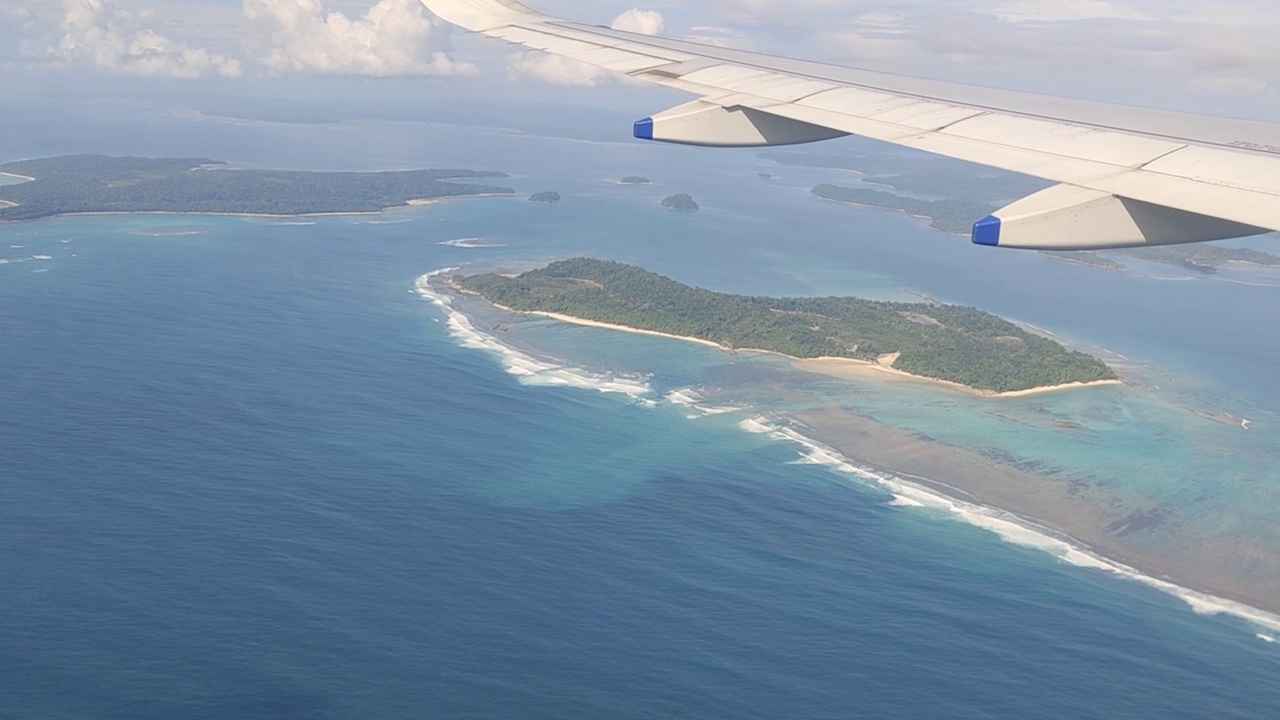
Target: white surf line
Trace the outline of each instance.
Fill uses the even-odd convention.
[[[653,402],[645,397],[653,391],[649,384],[638,376],[621,374],[596,373],[535,358],[503,343],[495,337],[478,329],[468,316],[454,308],[452,298],[447,294],[432,286],[432,279],[459,269],[453,266],[420,276],[415,283],[415,292],[443,309],[447,316],[446,321],[452,335],[462,346],[495,354],[507,373],[517,377],[521,383],[532,386],[569,387],[626,395],[641,404],[652,406]]]
[[[688,419],[693,419],[736,412],[744,412],[750,408],[730,406],[716,406],[700,404],[706,397],[704,393],[694,388],[684,388],[669,391],[665,397],[669,403],[694,410],[698,414],[688,415]]]
[[[1153,577],[1037,528],[1025,520],[1000,509],[955,499],[923,485],[892,474],[885,474],[859,466],[838,451],[803,435],[788,425],[785,419],[757,415],[738,424],[744,430],[801,446],[802,456],[798,463],[823,465],[834,472],[856,478],[859,482],[886,490],[894,496],[889,505],[947,511],[955,519],[991,532],[1007,542],[1044,551],[1071,565],[1099,570],[1148,586],[1171,595],[1185,602],[1197,615],[1231,615],[1272,632],[1280,631],[1280,616],[1245,604],[1183,587],[1168,581]]]
[[[506,247],[506,243],[490,243],[484,242],[482,238],[475,237],[469,238],[461,238],[443,241],[437,244],[444,246],[469,249]]]

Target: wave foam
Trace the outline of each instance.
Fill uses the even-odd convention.
[[[955,519],[994,533],[1003,541],[1044,551],[1071,565],[1104,571],[1172,595],[1186,603],[1193,612],[1202,615],[1230,615],[1269,630],[1280,630],[1280,616],[1247,605],[1183,587],[1171,582],[1150,576],[1124,564],[1111,560],[1006,511],[953,498],[931,488],[903,477],[858,466],[847,456],[796,431],[786,419],[758,416],[739,422],[739,427],[748,432],[768,435],[774,439],[802,446],[801,456],[795,463],[821,465],[841,475],[857,478],[859,482],[888,491],[893,497],[889,504],[898,507],[924,508],[945,511]]]
[[[415,292],[443,309],[447,315],[446,322],[452,335],[462,346],[495,354],[500,360],[506,372],[519,378],[522,384],[533,386],[579,388],[626,395],[638,401],[643,400],[652,390],[641,377],[590,372],[580,368],[568,367],[534,357],[513,348],[477,328],[470,318],[453,307],[452,298],[430,286],[432,278],[459,269],[455,267],[438,270],[419,277],[415,284]]]
[[[487,248],[506,247],[506,243],[500,243],[484,242],[482,238],[474,237],[469,238],[461,238],[439,242],[440,245],[459,248]]]
[[[688,415],[689,419],[744,411],[743,407],[725,406],[716,406],[699,404],[707,398],[705,394],[693,388],[685,388],[669,391],[665,397],[668,402],[674,405],[678,405],[696,411],[696,414]]]

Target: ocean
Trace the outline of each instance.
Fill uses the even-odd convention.
[[[279,126],[237,127],[235,141],[188,151],[261,166],[305,167],[307,144],[328,137],[327,167],[457,166],[507,170],[520,194],[555,188],[566,198],[552,207],[505,199],[472,199],[380,215],[292,219],[95,215],[0,226],[0,438],[0,545],[0,716],[18,718],[780,717],[1269,718],[1280,714],[1276,628],[1077,562],[1035,538],[1019,537],[883,484],[857,462],[785,437],[783,419],[821,396],[853,405],[868,418],[960,447],[1003,453],[1172,518],[1145,542],[1156,548],[1205,536],[1275,547],[1280,343],[1267,321],[1280,277],[1246,269],[1207,279],[1160,266],[1123,276],[970,245],[901,215],[822,203],[806,194],[811,185],[848,178],[838,171],[775,166],[750,154],[557,139],[483,128],[355,123],[291,130],[291,142],[270,152]],[[894,385],[807,379],[780,362],[655,338],[491,315],[460,315],[424,296],[419,278],[438,269],[532,263],[583,253],[640,264],[694,285],[759,294],[851,294],[908,300],[910,291],[980,307],[1124,357],[1133,385],[998,403]],[[657,201],[687,191],[705,208],[695,216],[661,212]],[[620,187],[616,177],[647,174],[653,186]],[[1043,418],[1070,420],[1085,429],[1070,433]]]

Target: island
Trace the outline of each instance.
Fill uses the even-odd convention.
[[[1226,247],[1212,243],[1195,243],[1180,245],[1169,245],[1126,249],[1116,252],[1146,261],[1175,266],[1179,266],[1205,273],[1212,273],[1222,266],[1233,263],[1275,268],[1280,266],[1280,256],[1255,249]]]
[[[556,191],[543,191],[532,194],[528,199],[528,202],[546,204],[554,204],[561,201],[561,195]]]
[[[828,184],[820,184],[811,190],[812,194],[825,200],[898,211],[929,220],[931,227],[944,232],[968,236],[975,218],[988,216],[996,207],[986,202],[954,199],[928,200],[902,195],[892,192],[861,187],[852,188]]]
[[[887,302],[848,297],[780,298],[726,294],[692,287],[632,265],[589,258],[573,258],[514,276],[487,274],[451,277],[448,282],[458,291],[475,295],[507,310],[548,315],[559,319],[698,341],[732,351],[747,350],[776,353],[800,361],[803,368],[837,375],[832,366],[850,363],[880,372],[940,381],[987,394],[1023,394],[1035,390],[1117,381],[1116,375],[1103,362],[975,308],[941,304]]]
[[[430,202],[453,197],[514,194],[514,190],[485,184],[458,183],[449,181],[507,177],[500,172],[451,169],[372,172],[312,172],[279,170],[229,169],[220,161],[203,158],[149,158],[76,155],[13,162],[0,165],[0,172],[33,178],[28,182],[0,187],[0,221],[28,220],[71,213],[148,212],[287,215],[376,212],[390,208]]]
[[[649,178],[634,175],[623,177],[619,182],[619,184],[626,185],[642,185],[649,184],[650,182]]]
[[[1095,251],[1037,251],[1039,255],[1053,260],[1100,269],[1119,272],[1126,272],[1130,269],[1125,265],[1102,255]]]
[[[666,198],[662,201],[661,206],[666,209],[675,211],[686,212],[694,212],[700,209],[698,204],[689,194],[680,193]]]
[[[773,179],[773,174],[761,172],[757,174],[758,179],[768,180]]]

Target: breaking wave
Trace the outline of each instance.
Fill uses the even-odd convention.
[[[691,419],[743,411],[746,408],[731,406],[715,406],[702,403],[706,398],[704,394],[692,388],[686,388],[669,391],[665,397],[668,402],[674,405],[688,408],[696,413],[687,416]]]
[[[439,243],[440,245],[459,248],[489,248],[506,247],[505,243],[486,242],[481,238],[473,237],[471,238],[462,238],[443,241]]]
[[[559,364],[531,356],[503,343],[493,336],[478,329],[469,317],[453,307],[452,298],[431,286],[432,279],[458,268],[446,268],[418,277],[414,292],[443,309],[447,315],[446,321],[452,335],[462,346],[489,352],[497,356],[506,372],[517,377],[522,384],[533,386],[578,388],[626,395],[647,406],[653,406],[653,401],[645,397],[651,393],[651,387],[643,377],[618,374],[598,373]]]
[[[929,509],[946,513],[952,518],[994,533],[1003,541],[1044,551],[1071,565],[1099,570],[1148,586],[1176,597],[1184,602],[1198,615],[1231,615],[1270,631],[1280,631],[1280,616],[1247,605],[1183,587],[1171,582],[1147,575],[1131,567],[1104,557],[1069,539],[1003,510],[953,498],[926,485],[904,477],[859,466],[838,451],[800,433],[785,417],[760,415],[743,420],[738,425],[743,430],[800,446],[802,455],[795,463],[821,465],[840,475],[888,492],[892,495],[891,506]],[[1258,638],[1266,641],[1273,636],[1259,633]]]

